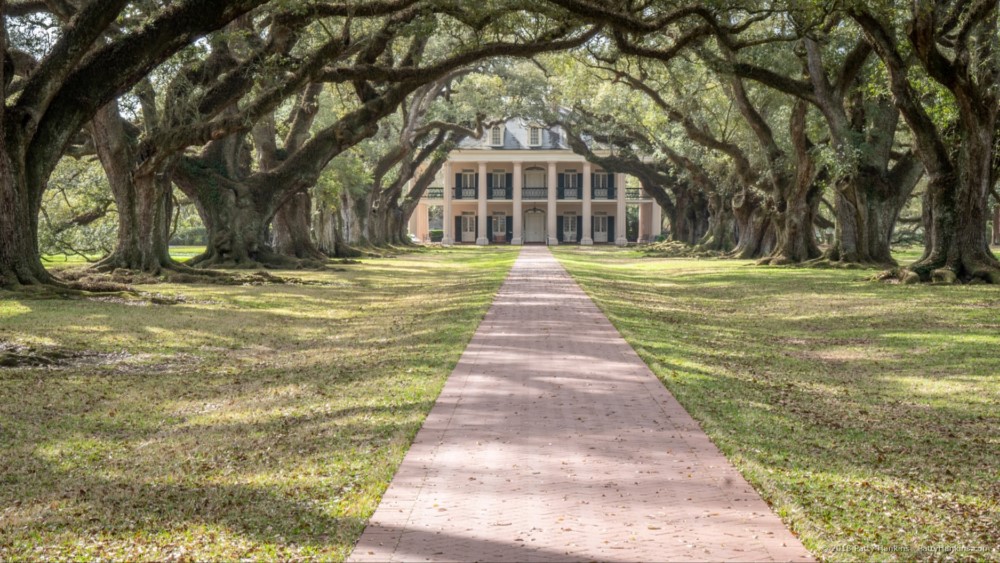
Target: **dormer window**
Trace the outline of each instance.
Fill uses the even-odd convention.
[[[529,145],[533,147],[537,147],[541,145],[541,128],[536,126],[531,126],[529,136]]]
[[[490,144],[495,147],[503,145],[503,132],[500,126],[495,126],[491,128],[490,137]]]

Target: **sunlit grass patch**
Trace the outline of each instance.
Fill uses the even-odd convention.
[[[248,558],[341,560],[348,554],[415,434],[513,262],[516,248],[458,248],[404,254],[392,259],[367,259],[336,272],[295,271],[275,273],[323,285],[216,286],[195,284],[143,286],[139,289],[187,298],[178,304],[137,306],[97,300],[21,300],[11,294],[0,300],[0,341],[89,353],[57,367],[0,369],[0,559],[233,560]]]
[[[814,554],[827,559],[906,559],[950,556],[956,559],[1000,559],[1000,360],[1000,292],[989,286],[938,287],[887,285],[868,281],[874,271],[757,267],[741,261],[643,258],[633,250],[558,248],[555,254],[660,378]],[[901,254],[901,262],[920,257],[917,251]],[[920,551],[935,548],[960,548],[949,553]]]

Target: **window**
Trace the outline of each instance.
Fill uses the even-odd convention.
[[[530,135],[529,142],[530,146],[536,146],[536,147],[541,145],[541,129],[533,125],[530,129]]]
[[[462,188],[476,188],[475,176],[475,172],[470,170],[463,170],[462,175]]]
[[[594,174],[594,189],[604,189],[608,188],[608,174],[605,172],[599,172]]]
[[[503,142],[503,138],[502,129],[498,126],[494,126],[491,131],[491,142],[490,140],[492,146],[502,146]]]
[[[574,189],[579,187],[578,182],[579,178],[577,173],[575,169],[568,169],[564,171],[565,177],[565,188],[570,189]]]
[[[502,170],[495,170],[493,173],[493,184],[492,184],[494,188],[506,188],[506,172]]]

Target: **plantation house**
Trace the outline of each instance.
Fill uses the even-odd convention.
[[[610,173],[588,162],[568,148],[562,128],[551,128],[520,119],[512,119],[485,132],[484,138],[467,140],[451,153],[438,178],[419,203],[410,222],[410,232],[423,242],[431,241],[431,230],[439,228],[443,231],[442,243],[507,244],[628,244],[626,211],[630,205],[638,208],[637,242],[653,241],[659,234],[662,221],[662,209],[640,189],[627,189],[625,175]]]

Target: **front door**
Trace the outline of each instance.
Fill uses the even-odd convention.
[[[593,239],[595,243],[608,243],[608,216],[594,216],[594,235]]]
[[[507,217],[502,214],[495,214],[493,217],[493,230],[492,237],[494,242],[501,243],[506,242],[507,226]]]
[[[462,226],[461,241],[464,243],[476,243],[476,216],[472,215],[462,214]]]
[[[565,215],[563,221],[563,240],[566,242],[577,242],[577,216],[573,215]]]
[[[527,213],[525,216],[525,224],[524,243],[545,243],[545,217],[544,213]]]

